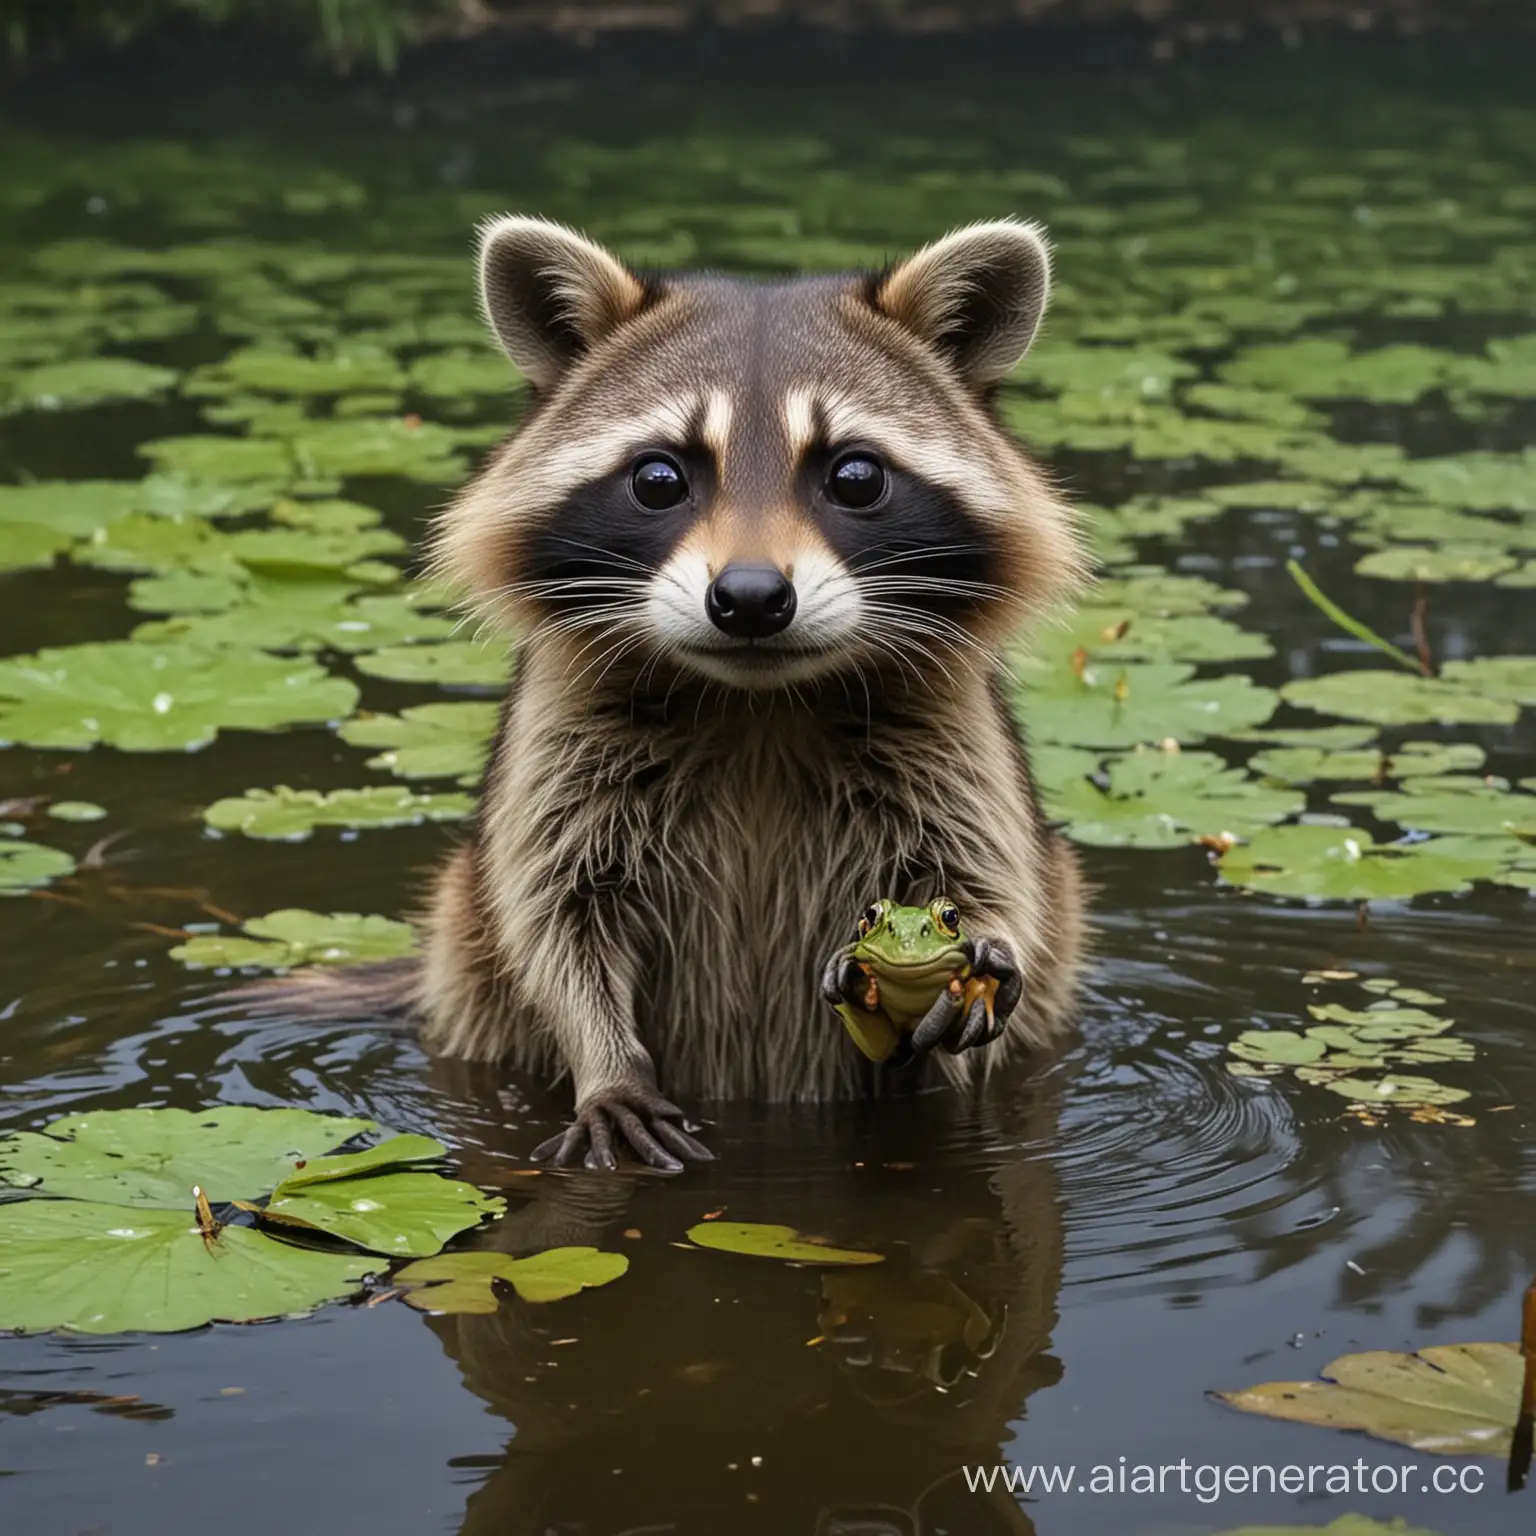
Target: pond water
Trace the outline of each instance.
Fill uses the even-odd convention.
[[[62,850],[79,866],[0,902],[0,1114],[7,1129],[81,1109],[219,1102],[364,1114],[448,1142],[466,1178],[507,1195],[511,1214],[474,1241],[515,1252],[594,1242],[631,1260],[615,1285],[547,1307],[425,1318],[397,1302],[195,1334],[0,1339],[0,1507],[7,1530],[621,1533],[1217,1533],[1350,1514],[1479,1536],[1530,1529],[1532,1494],[1508,1495],[1494,1458],[1448,1464],[1481,1468],[1486,1492],[967,1492],[961,1468],[1433,1461],[1397,1446],[1237,1413],[1206,1394],[1311,1375],[1336,1355],[1510,1338],[1534,1270],[1531,863],[1536,679],[1515,669],[1412,722],[1379,679],[1413,676],[1333,624],[1285,571],[1293,557],[1351,614],[1434,665],[1536,651],[1536,116],[1529,53],[1484,42],[1218,50],[1154,62],[1135,39],[1036,35],[830,44],[796,37],[619,39],[568,52],[520,41],[427,54],[395,80],[329,81],[276,56],[146,54],[8,85],[0,183],[0,482],[115,481],[31,513],[0,489],[0,656],[124,639],[312,652],[371,712],[495,697],[476,683],[442,686],[376,676],[355,640],[358,590],[399,597],[365,513],[329,512],[341,550],[317,551],[315,505],[360,504],[408,542],[516,407],[509,373],[477,335],[467,254],[469,229],[485,213],[537,210],[584,226],[636,261],[766,272],[877,261],[969,218],[1019,212],[1046,221],[1063,289],[1038,351],[1003,396],[1003,410],[1089,511],[1111,581],[1087,637],[1020,670],[1050,804],[1071,822],[1095,887],[1096,949],[1073,1044],[983,1105],[944,1095],[825,1110],[705,1105],[718,1162],[678,1178],[530,1175],[529,1151],[563,1119],[565,1102],[539,1085],[428,1058],[407,1032],[252,1018],[210,1001],[228,975],[187,969],[178,943],[284,907],[401,916],[453,823],[319,828],[302,842],[214,834],[200,813],[218,799],[276,786],[456,791],[465,764],[419,782],[323,725],[224,730],[198,751],[57,744],[0,680],[0,818],[24,841]],[[1276,775],[1233,735],[1268,728],[1335,726],[1304,694],[1180,695],[1177,664],[1254,689],[1376,668],[1343,718],[1368,722],[1335,777]],[[1359,1045],[1339,1067],[1297,1074],[1261,1034],[1314,1028],[1312,1008],[1394,1001],[1370,982],[1433,993],[1428,1037],[1462,1042],[1395,1062]],[[682,1235],[705,1215],[780,1222],[889,1255],[876,1285],[699,1252]],[[1351,826],[1324,858],[1286,846],[1246,876],[1191,838],[1304,815]],[[1115,751],[1172,737],[1244,770],[1128,796],[1101,776]],[[1409,739],[1481,749],[1440,757],[1418,807],[1330,799],[1383,791],[1380,755]],[[1484,840],[1434,849],[1411,894],[1369,849],[1426,834]],[[145,688],[59,710],[154,725]],[[221,541],[263,527],[296,530],[304,547],[261,561]],[[389,609],[381,640],[433,644],[430,607]],[[45,801],[95,802],[93,822],[51,818]],[[214,722],[246,679],[215,673]],[[1119,688],[1098,736],[1074,723]]]

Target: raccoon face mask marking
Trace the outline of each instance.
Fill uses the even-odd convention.
[[[1007,221],[956,231],[876,277],[848,275],[756,283],[700,273],[643,278],[577,233],[533,219],[506,218],[483,229],[480,267],[484,308],[497,337],[532,383],[535,402],[523,425],[438,521],[433,546],[437,566],[471,589],[486,616],[524,633],[526,645],[566,649],[573,674],[689,674],[737,688],[783,688],[822,678],[934,672],[990,660],[1023,617],[1079,582],[1086,564],[1071,514],[995,419],[986,395],[1029,345],[1046,306],[1050,259],[1034,227]]]

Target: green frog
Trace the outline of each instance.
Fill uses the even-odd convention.
[[[826,980],[826,994],[864,1056],[877,1063],[891,1059],[924,1021],[940,1024],[966,1017],[977,1000],[982,1001],[990,1025],[999,979],[972,974],[972,947],[963,931],[959,911],[949,899],[940,896],[925,906],[904,906],[888,899],[872,903],[858,923],[857,937],[833,957]],[[848,986],[849,962],[864,979]]]

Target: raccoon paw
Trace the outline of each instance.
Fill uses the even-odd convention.
[[[823,970],[820,986],[824,999],[833,1006],[846,1003],[862,1007],[869,983],[868,978],[858,964],[840,948],[829,960]]]
[[[1003,1033],[1008,1019],[1020,1003],[1023,990],[1022,977],[1010,947],[1003,941],[981,937],[969,941],[971,956],[971,979],[967,986],[963,1017],[949,1028],[943,1028],[940,1015],[931,1012],[911,1037],[914,1054],[923,1054],[940,1042],[950,1054],[990,1044]]]
[[[596,1095],[579,1108],[575,1119],[564,1131],[540,1144],[531,1154],[533,1160],[559,1167],[578,1166],[607,1170],[617,1169],[616,1144],[625,1145],[649,1167],[669,1173],[682,1172],[684,1161],[712,1161],[714,1155],[689,1133],[698,1128],[686,1119],[682,1111],[650,1085],[626,1081]]]

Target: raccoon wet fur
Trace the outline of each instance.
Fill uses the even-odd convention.
[[[478,264],[485,319],[533,391],[524,421],[435,523],[431,555],[487,627],[516,641],[515,667],[473,830],[434,882],[421,965],[374,978],[339,976],[321,987],[407,1002],[432,1050],[572,1080],[577,1118],[542,1155],[609,1167],[625,1147],[659,1168],[708,1155],[669,1096],[809,1101],[866,1092],[880,1072],[863,1061],[827,1003],[841,983],[830,961],[872,899],[953,900],[977,949],[976,968],[1000,980],[995,1021],[977,1010],[904,1074],[968,1085],[1064,1032],[1081,937],[1081,890],[1072,852],[1043,822],[1006,694],[1001,652],[1031,617],[1081,583],[1088,564],[1072,511],[999,423],[989,397],[1031,344],[1048,300],[1049,250],[1035,226],[1006,220],[963,227],[879,273],[758,282],[710,274],[641,275],[575,231],[538,219],[505,216],[483,227]]]

